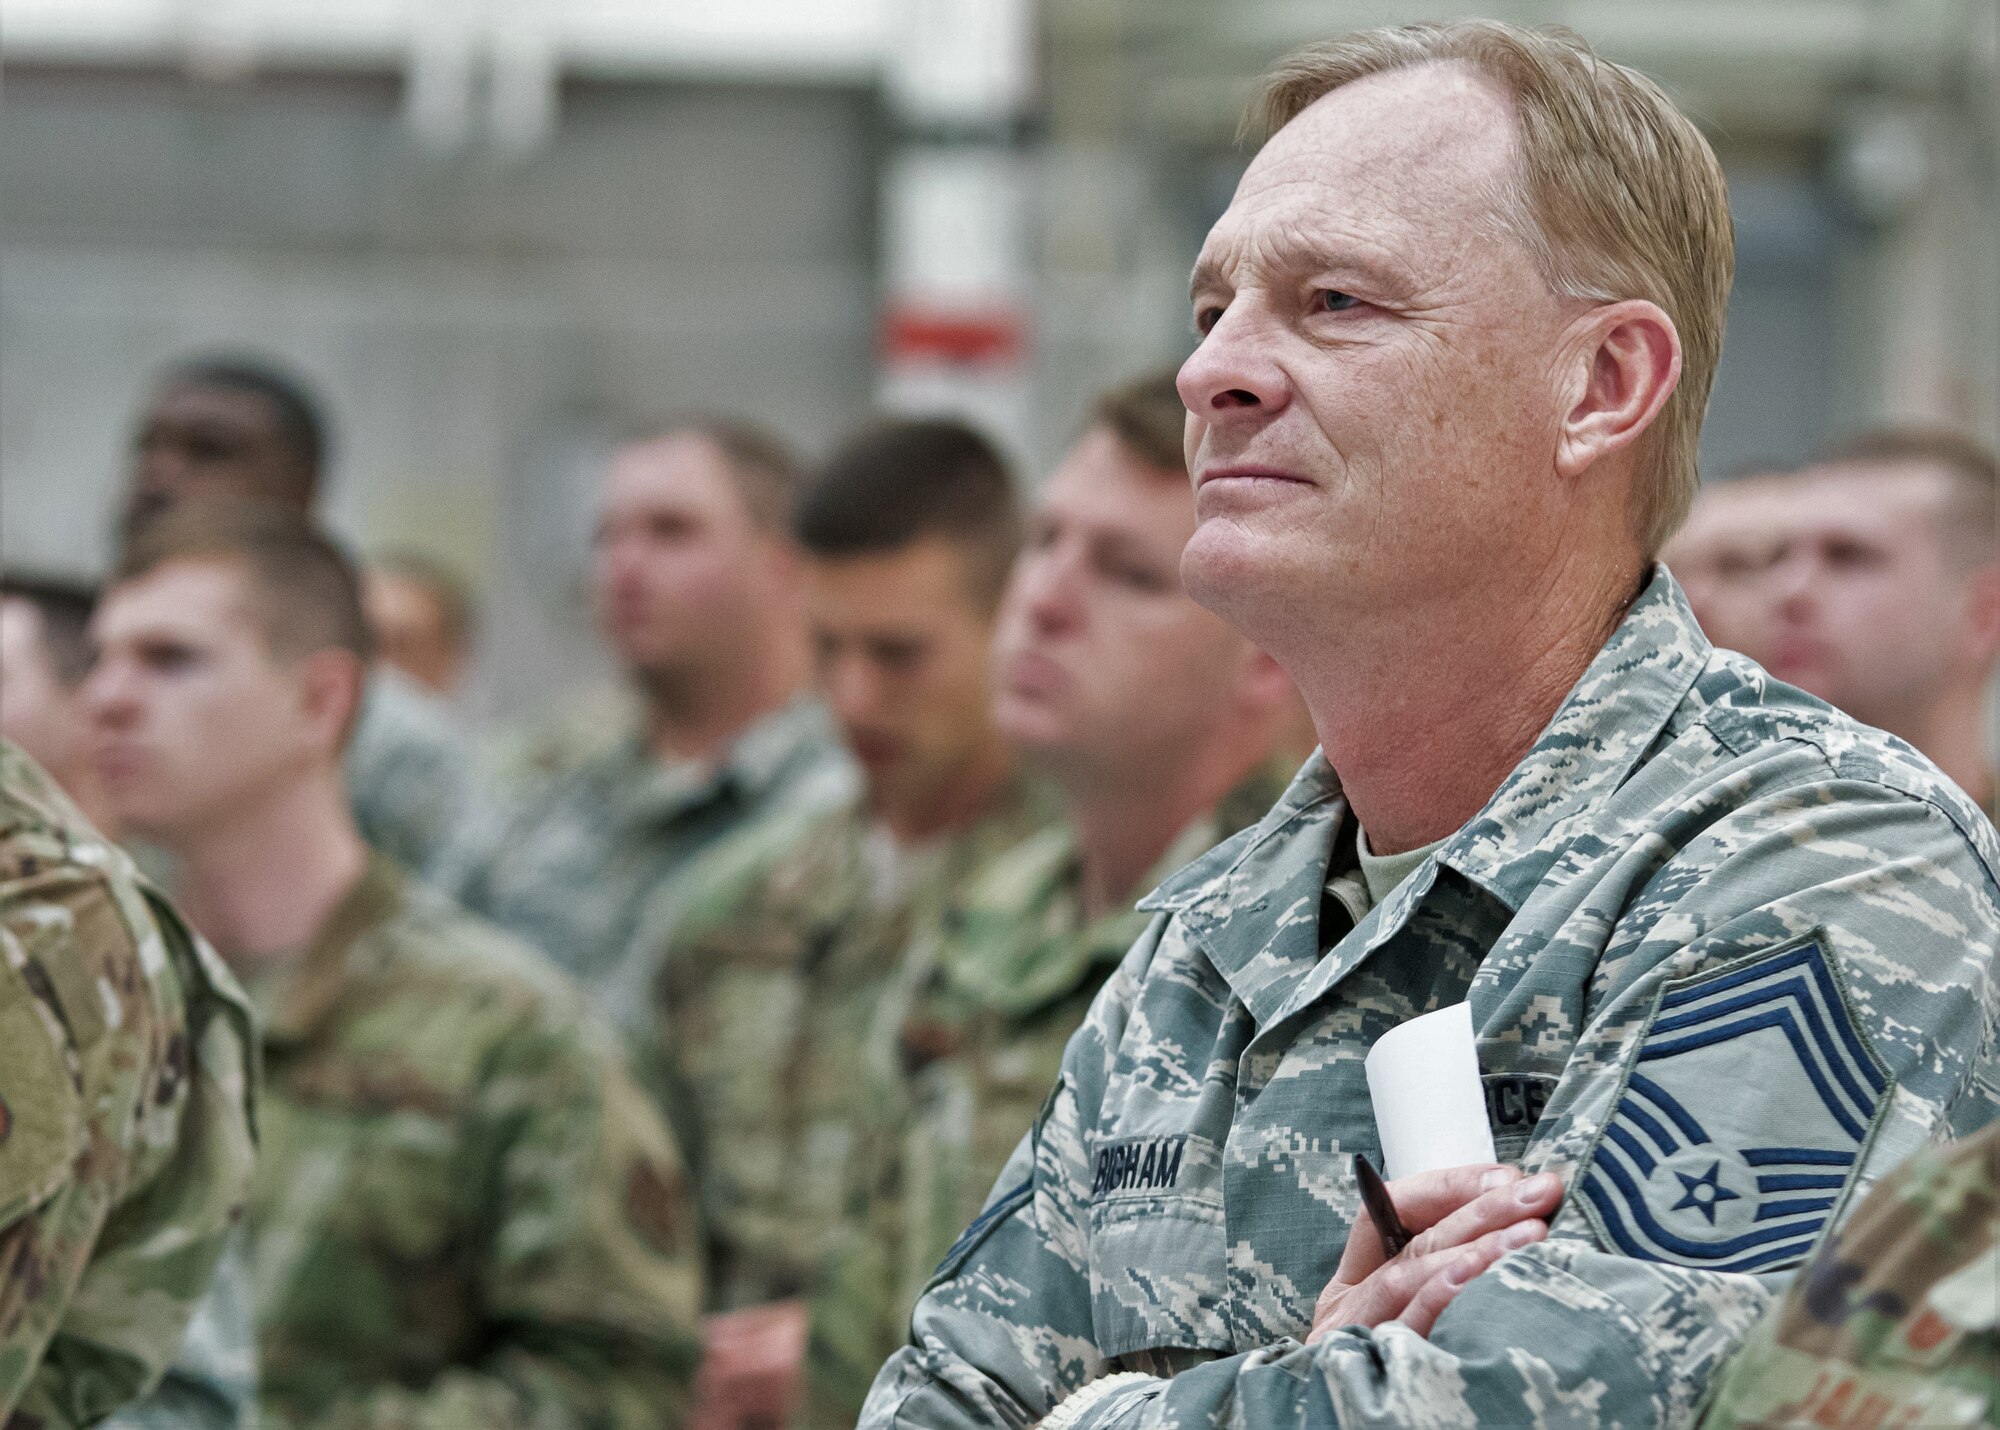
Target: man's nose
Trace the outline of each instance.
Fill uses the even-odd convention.
[[[1043,634],[1061,634],[1076,629],[1081,623],[1080,573],[1076,556],[1059,548],[1039,555],[1021,573],[1022,589],[1021,596],[1027,615],[1035,630]]]
[[[619,534],[601,538],[596,548],[595,557],[599,578],[615,590],[639,579],[642,564],[642,555],[639,542],[629,535]]]
[[[117,665],[109,662],[101,662],[86,678],[80,690],[82,710],[87,721],[93,726],[115,728],[129,724],[136,710],[135,690],[129,675]]]
[[[1244,421],[1261,422],[1282,409],[1289,400],[1290,384],[1273,351],[1278,334],[1267,315],[1247,299],[1240,298],[1222,313],[1178,373],[1177,387],[1184,404],[1199,423],[1212,426]]]
[[[865,723],[875,714],[879,700],[879,683],[869,662],[862,658],[843,656],[830,661],[823,678],[823,696],[838,719],[850,725]]]
[[[150,441],[138,446],[134,451],[133,474],[135,487],[142,493],[152,494],[169,503],[184,492],[190,479],[191,465],[182,449],[170,442]]]
[[[1818,595],[1817,565],[1811,558],[1799,555],[1788,555],[1775,559],[1764,574],[1765,588],[1772,606],[1783,618],[1796,621],[1807,618],[1817,605]]]

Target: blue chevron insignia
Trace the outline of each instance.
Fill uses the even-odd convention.
[[[1775,1272],[1801,1264],[1825,1227],[1859,1163],[1878,1112],[1889,1094],[1889,1075],[1858,1030],[1821,942],[1814,938],[1714,973],[1669,983],[1579,1184],[1583,1205],[1607,1246],[1639,1259],[1720,1272]]]

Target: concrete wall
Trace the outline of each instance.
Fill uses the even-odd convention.
[[[100,566],[134,410],[158,364],[194,349],[252,349],[290,361],[323,390],[334,413],[337,448],[328,515],[357,545],[415,544],[454,560],[486,588],[493,621],[509,629],[507,659],[490,662],[482,705],[513,709],[596,668],[576,597],[594,466],[612,433],[648,416],[693,408],[758,416],[817,454],[865,405],[871,388],[876,127],[874,101],[860,89],[573,84],[552,146],[521,162],[428,159],[412,147],[388,81],[275,79],[200,87],[178,77],[8,72],[0,121],[0,559],[84,571]]]

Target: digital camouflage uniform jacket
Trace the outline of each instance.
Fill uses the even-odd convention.
[[[690,761],[668,766],[654,756],[637,732],[546,781],[518,807],[490,808],[476,817],[441,865],[436,883],[469,908],[549,955],[603,1005],[620,969],[637,954],[636,944],[647,910],[672,897],[700,856],[727,837],[766,819],[782,819],[799,804],[824,809],[853,789],[851,768],[835,743],[823,707],[803,698],[753,724],[718,765]]]
[[[697,1235],[681,1169],[665,1130],[616,1055],[614,1036],[541,958],[450,905],[378,858],[305,952],[247,980],[266,1025],[265,1139],[246,1225],[259,1332],[264,1424],[418,1430],[657,1426],[685,1407],[700,1294]]]
[[[660,1087],[697,1172],[710,1247],[712,1304],[722,1311],[797,1296],[809,1289],[827,1240],[843,1216],[868,1026],[914,934],[974,871],[1053,817],[1047,797],[1019,779],[1010,782],[977,823],[912,855],[901,886],[885,893],[871,887],[871,820],[858,800],[805,826],[753,876],[714,874],[715,901],[691,905],[658,965],[654,983]]]
[[[470,789],[470,758],[448,704],[393,668],[380,665],[369,677],[362,708],[344,757],[345,784],[356,823],[371,846],[407,868],[428,875],[444,852],[467,814]]]
[[[1715,1371],[1848,1200],[1928,1139],[1992,1119],[2000,848],[1992,825],[1924,758],[1706,643],[1671,578],[1659,570],[1535,744],[1487,804],[1382,904],[1368,909],[1336,775],[1316,756],[1267,819],[1164,884],[1145,904],[1159,912],[1069,1045],[1058,1086],[991,1203],[948,1257],[914,1317],[913,1341],[877,1377],[863,1425],[1025,1425],[1088,1385],[1064,1420],[1096,1426],[1677,1425],[1691,1422]],[[1562,1173],[1570,1190],[1547,1241],[1512,1253],[1462,1291],[1425,1340],[1394,1323],[1302,1344],[1358,1206],[1351,1156],[1380,1153],[1361,1060],[1380,1034],[1417,1014],[1469,1000],[1500,1157]]]
[[[1758,1324],[1743,1352],[1728,1366],[1704,1430],[1746,1430],[1750,1427],[1870,1427],[1874,1430],[1948,1430],[1952,1427],[2000,1426],[2000,1123],[1953,1149],[1927,1148],[1879,1185],[1795,1282],[1775,1312]]]
[[[24,753],[0,740],[0,1423],[26,1430],[93,1423],[155,1382],[174,1356],[248,1191],[255,1148],[251,1101],[255,1046],[248,1007],[227,972],[117,849],[101,838]]]
[[[877,1369],[905,1338],[914,1304],[945,1251],[977,1212],[1054,1084],[1064,1049],[1096,994],[1151,918],[1128,906],[1089,920],[1083,909],[1081,867],[1071,826],[1057,822],[991,860],[916,937],[871,1026],[861,1130],[846,1225],[813,1298],[808,1401],[817,1422],[852,1425]],[[1272,759],[1251,773],[1216,806],[1183,829],[1139,887],[1144,891],[1229,836],[1257,822],[1285,791],[1297,762]]]

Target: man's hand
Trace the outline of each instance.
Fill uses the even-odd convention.
[[[779,1430],[793,1417],[799,1397],[808,1326],[805,1302],[789,1300],[711,1316],[704,1321],[703,1356],[695,1381],[690,1430]]]
[[[1416,1233],[1404,1251],[1385,1261],[1378,1232],[1364,1209],[1352,1226],[1338,1270],[1318,1299],[1308,1344],[1346,1326],[1372,1327],[1395,1319],[1425,1337],[1440,1313],[1468,1282],[1505,1254],[1547,1235],[1547,1220],[1562,1199],[1562,1179],[1550,1172],[1523,1179],[1514,1167],[1475,1165],[1418,1174],[1388,1184],[1399,1218]]]

